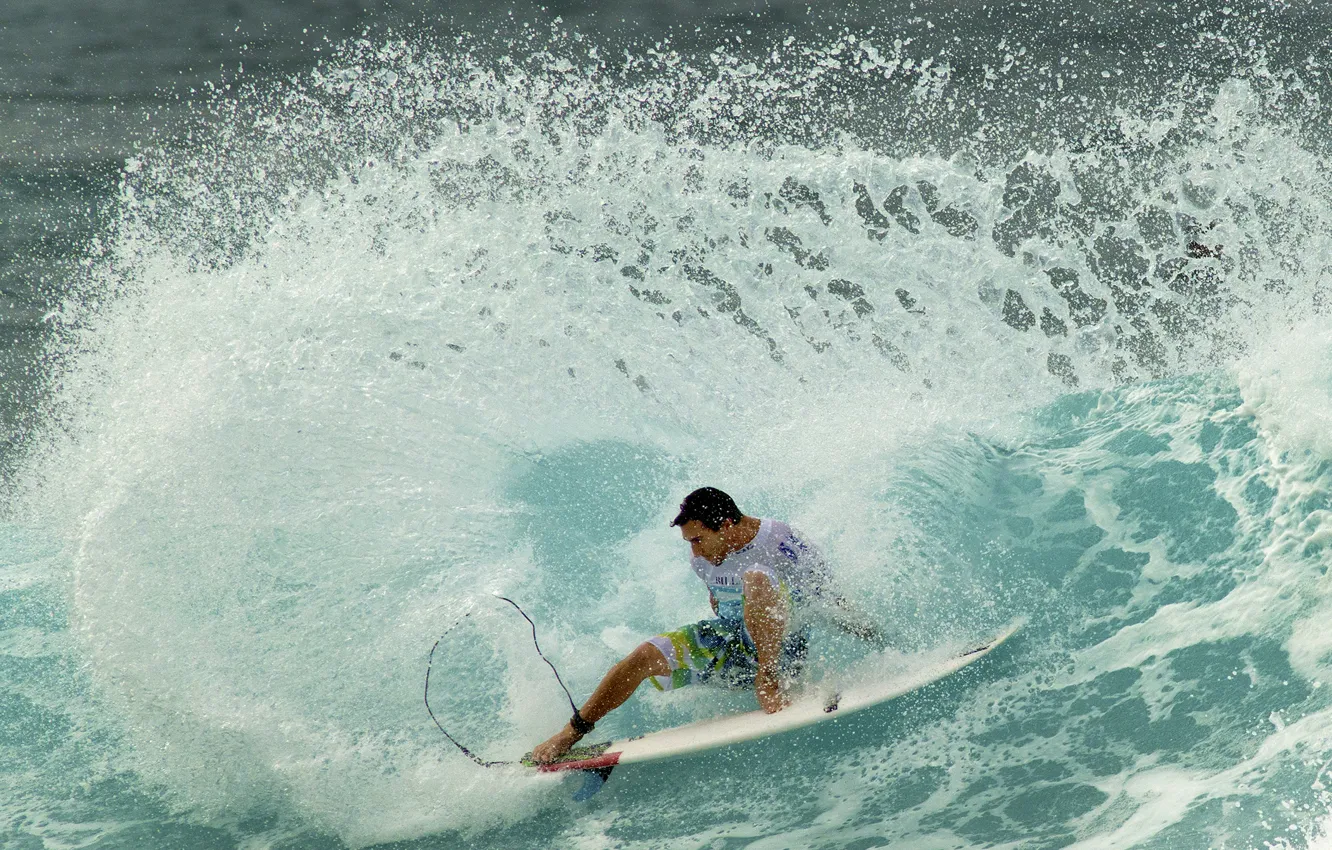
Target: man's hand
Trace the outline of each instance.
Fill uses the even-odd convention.
[[[755,692],[760,706],[766,713],[775,713],[790,703],[782,687],[778,671],[778,664],[789,613],[787,603],[766,575],[756,570],[743,574],[745,626],[757,649],[758,667],[755,682]]]

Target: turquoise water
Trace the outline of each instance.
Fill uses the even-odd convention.
[[[866,80],[883,80],[904,125],[938,119],[990,76],[955,84],[943,57],[860,33],[695,62],[663,51],[611,62],[564,36],[508,60],[482,60],[465,51],[369,41],[344,48],[313,73],[202,113],[199,139],[129,160],[113,213],[52,316],[37,423],[7,477],[0,540],[0,767],[6,847],[575,847],[600,848],[1323,847],[1330,737],[1326,579],[1332,495],[1332,336],[1325,321],[1329,199],[1315,79],[1253,59],[1217,85],[1106,115],[1102,134],[1035,147],[965,134],[948,150],[877,139],[864,113]],[[446,628],[431,699],[452,732],[488,758],[516,757],[564,721],[568,707],[519,619],[492,594],[517,598],[540,624],[542,645],[578,696],[642,637],[704,615],[707,604],[669,522],[680,495],[703,482],[728,489],[750,513],[787,518],[824,546],[849,593],[889,625],[903,653],[961,644],[1022,616],[1021,636],[967,673],[852,719],[718,753],[622,769],[590,804],[573,804],[569,780],[475,766],[438,735],[421,702],[427,652]],[[749,707],[744,694],[641,693],[598,732],[631,733]],[[825,635],[816,676],[867,660]],[[1055,91],[1063,63],[1023,69],[1016,58],[1018,82]],[[821,124],[799,123],[818,94]]]

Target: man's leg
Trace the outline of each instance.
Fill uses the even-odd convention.
[[[651,642],[644,642],[609,670],[593,693],[578,712],[587,722],[596,723],[611,711],[623,704],[644,680],[652,676],[669,676],[672,670],[661,650]],[[532,755],[536,762],[549,762],[561,756],[583,736],[567,724],[562,730],[534,749]]]

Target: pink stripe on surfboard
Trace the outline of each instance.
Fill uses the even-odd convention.
[[[621,755],[619,751],[606,753],[593,758],[571,761],[558,762],[538,765],[537,770],[541,772],[552,772],[572,770],[582,770],[612,767],[618,764]]]

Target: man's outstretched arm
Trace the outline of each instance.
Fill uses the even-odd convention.
[[[887,634],[837,590],[828,561],[817,547],[793,535],[790,548],[783,550],[815,579],[816,594],[822,601],[825,613],[829,621],[841,631],[862,640],[879,649],[886,648],[890,642]]]
[[[831,597],[831,620],[841,631],[865,641],[878,649],[886,648],[890,642],[888,636],[881,627],[873,622],[844,596],[834,593]]]
[[[745,598],[744,607],[745,626],[754,642],[757,651],[758,669],[755,681],[755,691],[760,707],[767,713],[777,712],[790,703],[782,687],[779,672],[779,661],[789,613],[787,603],[765,574],[753,570],[742,577]]]

